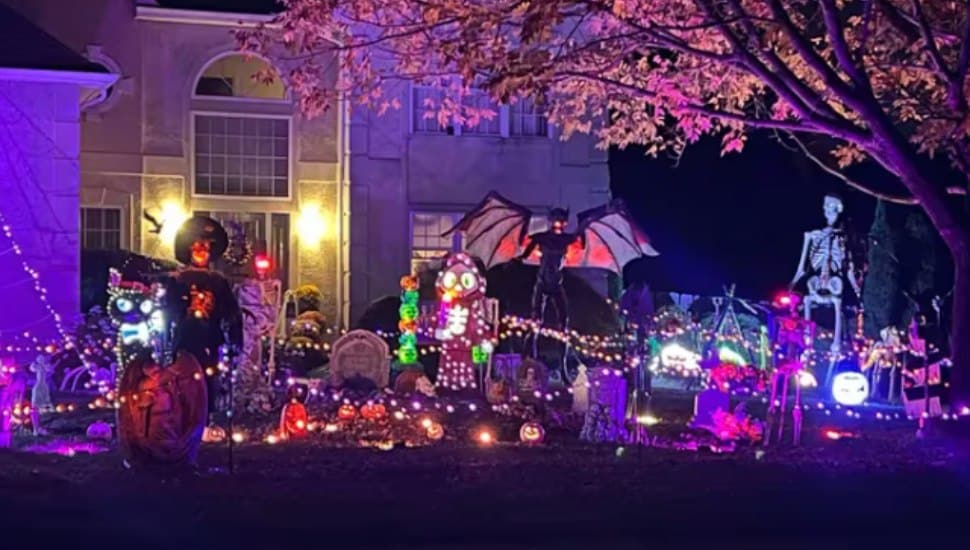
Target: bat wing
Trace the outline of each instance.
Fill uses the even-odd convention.
[[[495,192],[490,192],[475,208],[468,213],[453,227],[443,234],[445,237],[459,231],[463,236],[463,243],[465,252],[480,259],[484,262],[486,269],[512,260],[524,251],[531,215],[530,210],[507,199]]]
[[[660,255],[650,243],[647,237],[637,226],[627,211],[623,202],[618,199],[606,205],[581,212],[578,216],[579,229],[577,242],[568,249],[565,261],[565,267],[591,267],[605,269],[621,275],[624,266],[631,261],[639,258]]]

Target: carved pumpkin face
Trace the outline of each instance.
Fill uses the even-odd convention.
[[[355,407],[348,403],[342,405],[338,408],[337,415],[338,419],[342,421],[350,421],[357,417],[357,411]]]
[[[429,439],[433,441],[437,441],[441,440],[444,436],[444,430],[443,426],[439,423],[435,422],[431,422],[426,429],[426,433]]]
[[[209,443],[220,443],[225,441],[227,436],[226,430],[220,426],[210,426],[205,428],[203,435],[203,441]]]
[[[832,395],[837,403],[847,406],[858,406],[863,404],[868,397],[869,391],[868,379],[862,373],[856,372],[842,372],[834,377],[832,384]]]
[[[382,418],[386,415],[386,409],[384,405],[380,403],[367,403],[360,408],[361,415],[364,419],[371,420],[378,420]]]
[[[544,439],[545,433],[545,429],[537,422],[531,421],[525,423],[521,426],[519,434],[521,442],[527,445],[536,445],[541,444]]]
[[[401,278],[400,282],[400,286],[402,290],[406,292],[410,291],[414,291],[418,290],[419,285],[419,281],[417,277],[413,275],[406,275]]]
[[[301,437],[306,435],[307,431],[308,419],[306,410],[303,404],[293,399],[284,409],[282,415],[282,423],[283,433],[289,437]]]
[[[389,451],[393,450],[395,446],[395,442],[392,440],[387,440],[383,441],[380,441],[375,444],[376,448],[383,451]]]

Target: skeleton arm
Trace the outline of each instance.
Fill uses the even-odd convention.
[[[804,267],[806,262],[811,237],[810,236],[810,232],[805,232],[803,239],[803,246],[800,258],[796,272],[789,286],[792,287],[805,275]]]

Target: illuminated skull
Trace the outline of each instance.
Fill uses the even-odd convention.
[[[471,257],[463,253],[457,253],[449,256],[437,278],[436,289],[442,300],[446,302],[469,301],[485,297],[486,281],[477,268]]]

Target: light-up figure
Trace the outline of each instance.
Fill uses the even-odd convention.
[[[816,305],[831,305],[834,309],[835,326],[833,340],[831,348],[834,353],[840,350],[842,337],[842,314],[844,279],[847,279],[857,297],[862,294],[856,275],[855,268],[847,247],[847,236],[842,224],[837,223],[844,208],[842,200],[833,195],[826,195],[823,204],[823,211],[827,224],[824,228],[804,233],[803,247],[797,270],[791,284],[794,286],[807,276],[806,284],[807,294],[804,300],[804,314],[806,320],[810,320],[812,307]]]
[[[471,258],[463,252],[449,255],[437,279],[436,286],[440,304],[435,335],[441,343],[441,349],[437,381],[437,387],[455,391],[477,389],[476,364],[487,361],[489,343],[485,304],[486,281]]]
[[[107,312],[118,331],[116,345],[118,364],[115,374],[114,382],[116,389],[122,377],[126,366],[135,355],[151,346],[153,334],[158,335],[165,329],[163,315],[155,300],[157,293],[162,292],[161,288],[157,286],[150,287],[138,281],[123,281],[120,273],[112,268],[109,272],[108,301]]]

